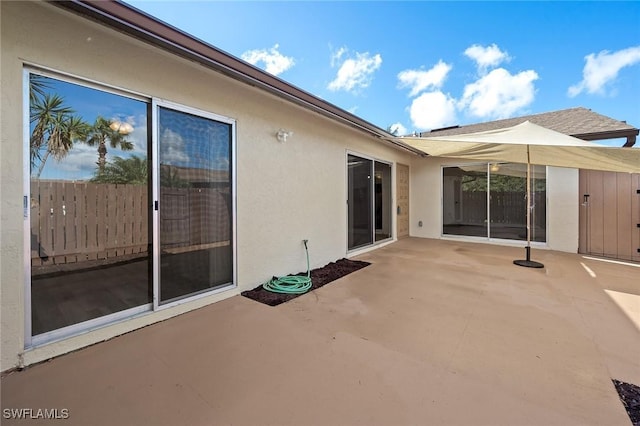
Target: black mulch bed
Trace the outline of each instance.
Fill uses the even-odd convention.
[[[640,386],[623,382],[616,380],[612,380],[615,386],[621,400],[628,414],[633,426],[640,426]]]
[[[315,269],[310,271],[312,283],[312,287],[307,293],[317,289],[337,279],[356,271],[369,265],[370,263],[363,261],[350,260],[345,258],[332,262],[321,268]],[[299,294],[288,294],[274,293],[263,289],[261,285],[253,289],[240,293],[246,297],[270,306],[275,306],[302,295]],[[295,275],[306,276],[306,272],[302,272]]]

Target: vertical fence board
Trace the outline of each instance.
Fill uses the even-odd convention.
[[[98,185],[96,188],[96,208],[95,212],[96,228],[97,258],[102,259],[106,258],[107,236],[106,210],[107,194],[108,194],[107,185]]]
[[[632,199],[632,210],[631,214],[632,218],[632,228],[631,233],[634,235],[631,250],[631,256],[632,260],[640,262],[640,190],[640,174],[633,174],[632,179],[631,195]]]
[[[588,234],[587,228],[588,219],[587,221],[588,213],[588,199],[585,195],[589,194],[588,179],[588,175],[589,171],[580,169],[579,172],[579,201],[580,205],[579,216],[579,246],[578,253],[589,253],[588,244]]]
[[[616,193],[617,203],[615,212],[616,216],[616,228],[611,230],[617,236],[616,249],[617,258],[628,260],[632,259],[631,255],[633,240],[632,208],[632,200],[631,196],[632,182],[633,175],[628,173],[615,173],[617,195]]]
[[[108,188],[106,224],[107,231],[107,241],[106,245],[107,257],[116,256],[116,251],[114,250],[117,246],[117,206],[117,195],[116,186],[113,184],[109,184]]]
[[[617,200],[618,196],[616,172],[603,172],[602,176],[604,188],[603,197],[604,197],[603,220],[604,227],[603,232],[603,255],[609,257],[616,257],[618,245],[618,230],[617,221],[618,217],[617,208]]]
[[[77,235],[76,243],[78,248],[77,261],[81,261],[86,260],[87,252],[86,214],[86,195],[87,183],[79,183],[75,185],[76,191],[76,214],[75,223]]]
[[[87,184],[86,189],[85,203],[86,243],[87,256],[88,260],[95,260],[97,257],[97,252],[99,251],[98,238],[97,207],[98,193],[98,185]]]
[[[589,218],[590,250],[591,254],[604,255],[604,200],[603,171],[589,171],[589,186],[590,190],[589,205]]]
[[[64,191],[65,207],[64,223],[65,221],[64,240],[65,245],[64,250],[66,256],[66,263],[77,262],[76,254],[78,253],[77,240],[76,217],[77,213],[76,184],[72,182],[66,182]]]

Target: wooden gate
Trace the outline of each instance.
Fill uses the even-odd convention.
[[[580,170],[580,222],[579,253],[640,262],[640,174],[618,173],[587,170]]]

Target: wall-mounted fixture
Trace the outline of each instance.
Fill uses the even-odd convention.
[[[280,128],[276,134],[276,137],[279,142],[283,143],[287,141],[287,139],[293,135],[293,132]]]

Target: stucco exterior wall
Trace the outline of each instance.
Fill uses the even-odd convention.
[[[547,192],[547,208],[549,216],[548,231],[547,236],[549,248],[560,251],[575,253],[578,251],[579,238],[579,211],[580,207],[579,190],[579,170],[575,169],[552,167],[547,167],[547,174],[548,181]]]
[[[578,194],[579,174],[577,169],[547,167],[547,244],[533,243],[537,247],[573,253],[577,253],[579,232],[579,203]],[[410,197],[411,201],[410,230],[410,236],[429,238],[442,238],[442,166],[449,165],[462,164],[459,159],[425,158],[414,157],[411,163],[411,178]],[[513,245],[523,245],[519,242],[502,242],[493,239],[490,243]],[[477,238],[469,240],[481,241]],[[422,226],[418,225],[421,220]]]
[[[306,261],[302,239],[308,239],[312,269],[347,255],[346,178],[346,152],[351,151],[390,162],[410,163],[410,154],[382,144],[357,131],[236,81],[189,61],[183,60],[48,4],[24,2],[1,2],[1,94],[0,195],[1,227],[0,264],[2,325],[0,371],[43,360],[217,301],[258,285],[270,277],[305,270]],[[24,350],[24,291],[27,269],[24,265],[25,236],[22,203],[24,184],[23,125],[23,69],[25,65],[34,65],[146,96],[170,101],[235,119],[237,123],[237,288],[156,312],[149,312],[124,321],[40,347]],[[275,134],[280,127],[295,132],[286,143],[277,142]]]

